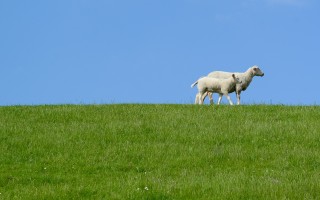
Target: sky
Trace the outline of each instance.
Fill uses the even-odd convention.
[[[320,67],[320,1],[314,0],[141,0],[34,0],[28,1],[2,0],[0,6],[0,106],[17,105],[66,104],[112,104],[133,103],[168,104],[193,104],[197,89],[189,86],[199,78],[213,71],[243,72],[255,64],[265,73],[265,77],[255,77],[248,89],[241,94],[241,103],[246,104],[320,105],[319,85]],[[236,102],[235,93],[229,96]],[[224,96],[223,103],[228,103]],[[214,94],[215,102],[218,95]]]

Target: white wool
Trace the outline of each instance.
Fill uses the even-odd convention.
[[[229,78],[225,79],[220,79],[216,78],[206,77],[201,78],[191,85],[193,88],[196,84],[198,88],[199,102],[199,104],[203,104],[203,101],[206,93],[219,93],[220,99],[222,98],[222,95],[225,95],[229,101],[230,105],[234,105],[233,104],[228,94],[232,91],[233,91],[237,83],[241,83],[240,79],[233,74]]]
[[[207,77],[209,77],[221,79],[225,79],[229,78],[234,74],[240,79],[241,83],[236,84],[236,86],[228,93],[236,92],[237,99],[237,103],[239,106],[240,102],[240,96],[241,92],[246,90],[252,81],[253,77],[256,76],[264,76],[264,74],[260,69],[259,67],[255,65],[255,66],[249,68],[246,72],[240,73],[241,72],[237,72],[231,73],[233,72],[216,71],[209,73]],[[209,95],[210,101],[210,103],[213,103],[212,94],[213,93],[208,92],[202,97],[203,99],[204,100],[207,95]],[[199,95],[197,94],[195,102],[196,104],[199,100]],[[219,98],[218,104],[220,104],[221,99]]]

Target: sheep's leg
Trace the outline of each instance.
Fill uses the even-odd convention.
[[[230,105],[233,105],[233,102],[232,102],[230,97],[227,92],[226,94],[224,94],[228,100]]]
[[[197,93],[195,100],[195,104],[200,104],[200,93]],[[204,100],[207,95],[206,91],[202,96],[204,96],[202,98],[203,100],[201,101],[205,101]]]
[[[219,97],[217,105],[218,104],[219,106],[222,98],[222,94],[219,94]]]
[[[203,97],[204,93],[203,92],[199,92],[199,104],[203,104]]]
[[[202,100],[204,103],[204,101],[208,94],[208,92],[204,92],[202,96]]]
[[[236,91],[237,101],[237,105],[240,105],[240,95],[241,91],[237,92]]]
[[[198,93],[197,92],[195,99],[195,104],[199,104],[199,98],[200,94]]]
[[[203,104],[206,97],[208,93],[207,92],[203,94],[202,97],[202,104]]]
[[[214,104],[213,100],[213,96],[212,98],[213,94],[211,91],[209,94],[210,104]]]

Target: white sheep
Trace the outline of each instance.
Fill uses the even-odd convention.
[[[205,98],[204,94],[209,93],[207,92],[214,93],[219,93],[219,98],[221,99],[223,94],[224,95],[226,96],[231,106],[233,104],[228,94],[233,90],[237,83],[241,83],[240,79],[233,74],[232,74],[230,78],[224,79],[220,79],[208,77],[203,77],[201,78],[191,85],[191,87],[193,87],[198,84],[198,92],[199,100],[199,104],[203,104],[204,96]]]
[[[254,76],[264,76],[264,74],[259,67],[255,65],[256,66],[251,67],[245,72],[241,73],[237,72],[234,73],[230,72],[216,71],[209,73],[207,77],[209,77],[221,79],[225,79],[231,77],[233,73],[234,74],[238,77],[242,83],[240,83],[236,84],[236,85],[237,86],[230,90],[230,94],[231,93],[235,91],[236,93],[237,99],[237,103],[239,106],[240,102],[240,96],[241,92],[246,90],[250,84]],[[213,103],[212,93],[208,92],[204,94],[203,99],[204,100],[207,95],[209,95],[210,103],[210,104],[214,104]],[[197,94],[195,102],[197,104],[199,101],[199,94]],[[218,104],[220,104],[221,100],[219,97]]]

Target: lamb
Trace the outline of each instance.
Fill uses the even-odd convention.
[[[233,103],[230,98],[228,94],[235,88],[236,84],[241,84],[241,82],[239,78],[234,74],[232,74],[230,78],[224,79],[220,79],[208,77],[203,77],[201,78],[191,85],[191,87],[193,87],[198,84],[198,92],[197,96],[199,96],[199,104],[203,104],[204,96],[205,98],[204,94],[209,92],[212,93],[219,93],[219,98],[221,101],[222,95],[226,96],[231,106]]]
[[[237,100],[237,105],[240,105],[240,96],[241,92],[246,90],[250,84],[254,76],[259,76],[263,77],[265,75],[264,74],[259,67],[255,65],[255,66],[249,68],[246,72],[240,73],[235,73],[219,71],[216,71],[209,73],[207,77],[217,78],[221,79],[225,79],[231,77],[233,73],[234,74],[240,79],[242,83],[241,84],[237,84],[235,85],[237,86],[230,90],[230,94],[231,93],[235,91],[236,92]],[[210,104],[214,104],[213,103],[212,93],[208,92],[202,97],[203,99],[204,100],[207,95],[209,95],[210,103]],[[197,95],[196,98],[195,102],[197,103],[199,100],[199,95]],[[219,104],[220,104],[221,98],[219,98],[218,103]]]

